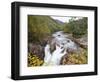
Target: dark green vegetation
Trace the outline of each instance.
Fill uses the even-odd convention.
[[[75,17],[74,17],[68,21],[70,22],[68,23],[66,23],[64,28],[64,32],[70,33],[74,36],[73,37],[77,38],[81,38],[83,35],[87,35],[87,30],[88,26],[87,28],[88,24],[87,25],[88,22],[86,17],[81,18],[83,19],[75,20]]]
[[[77,19],[77,21],[75,17],[72,17],[68,23],[67,22],[65,23],[60,22],[57,20],[52,19],[50,16],[39,16],[29,15],[28,18],[28,47],[31,42],[31,45],[33,49],[32,48],[31,50],[29,46],[28,57],[28,64],[29,68],[31,66],[41,66],[43,63],[43,56],[41,57],[40,58],[41,54],[41,53],[44,48],[42,44],[46,41],[47,41],[48,37],[52,35],[52,33],[56,32],[57,31],[64,31],[64,32],[72,35],[72,37],[77,39],[80,40],[83,38],[87,38],[88,20],[86,17],[80,18],[82,19]],[[73,53],[75,54],[69,54],[68,58],[66,59],[65,57],[62,63],[63,65],[68,64],[84,64],[88,63],[87,60],[87,49],[82,49],[81,53],[78,54],[80,55]],[[34,46],[34,45],[38,45],[39,47]],[[40,53],[37,52],[39,51]]]

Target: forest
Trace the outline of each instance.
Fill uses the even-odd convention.
[[[62,31],[67,34],[71,36],[70,37],[78,46],[79,47],[77,52],[71,53],[71,52],[66,56],[68,57],[64,56],[63,56],[60,62],[60,65],[70,65],[83,64],[87,64],[88,62],[88,42],[87,44],[88,40],[87,36],[88,34],[88,21],[87,17],[82,17],[79,19],[76,18],[78,17],[70,17],[72,18],[68,21],[70,22],[63,22],[59,20],[56,20],[49,16],[33,15],[28,15],[28,67],[41,66],[43,65],[44,61],[44,51],[43,51],[45,46],[47,43],[47,41],[51,39],[52,34],[58,31]]]

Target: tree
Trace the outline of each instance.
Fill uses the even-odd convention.
[[[73,37],[79,38],[86,34],[87,34],[87,29],[88,27],[87,22],[87,18],[85,17],[81,18],[83,19],[79,19],[73,18],[69,20],[69,23],[66,23],[64,29],[64,31],[69,33],[73,34]]]

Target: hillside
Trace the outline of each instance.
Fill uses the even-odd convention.
[[[62,28],[62,24],[59,23],[53,19],[49,16],[33,16],[29,15],[28,18],[28,36],[29,40],[28,38],[29,42],[38,41],[38,42],[43,38],[47,36],[45,35],[51,35],[53,32],[64,29]]]

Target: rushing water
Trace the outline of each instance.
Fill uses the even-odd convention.
[[[77,45],[74,43],[76,42],[74,42],[70,39],[69,39],[67,34],[63,33],[63,31],[57,31],[59,32],[54,32],[56,33],[52,34],[53,39],[52,40],[52,44],[54,44],[55,42],[56,46],[55,44],[56,48],[53,52],[52,54],[50,51],[50,46],[48,43],[45,47],[45,51],[44,49],[45,52],[44,63],[44,65],[59,65],[62,57],[63,56],[69,52],[66,51],[70,50],[69,51],[77,50]]]

